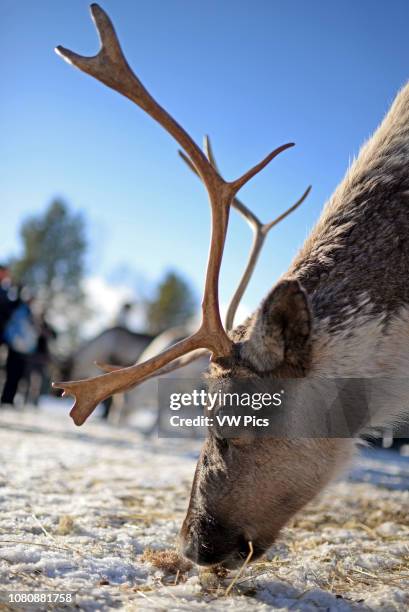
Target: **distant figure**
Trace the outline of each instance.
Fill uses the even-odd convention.
[[[41,314],[36,323],[38,338],[36,347],[33,353],[26,357],[26,367],[25,376],[27,380],[26,402],[37,406],[42,391],[46,383],[48,366],[51,360],[49,342],[57,337],[57,333],[49,324],[46,320],[44,314]]]
[[[31,310],[30,305],[30,299],[24,301],[19,294],[17,298],[14,302],[14,306],[11,314],[5,325],[3,332],[3,339],[8,347],[8,354],[6,364],[6,379],[1,398],[1,403],[6,404],[13,405],[20,380],[24,377],[27,356],[33,353],[37,347],[38,339],[38,335]]]
[[[3,345],[7,345],[5,334],[6,328],[14,309],[18,306],[18,301],[15,299],[16,295],[13,296],[13,288],[11,288],[11,280],[9,270],[6,265],[0,265],[0,347]]]
[[[146,334],[134,332],[122,326],[116,326],[103,331],[95,337],[84,342],[61,366],[61,378],[67,380],[87,378],[100,373],[94,362],[117,364],[124,367],[135,363],[146,348],[153,341],[153,336]],[[110,414],[113,403],[111,397],[104,402],[103,418],[108,418]],[[121,396],[117,396],[116,400],[119,404]]]
[[[124,303],[121,307],[118,313],[115,321],[115,325],[119,327],[122,327],[128,329],[129,327],[129,317],[134,304],[130,303]]]
[[[3,333],[4,335],[4,329],[11,314],[16,304],[9,298],[9,291],[11,283],[8,267],[4,265],[0,265],[0,346],[4,341]]]

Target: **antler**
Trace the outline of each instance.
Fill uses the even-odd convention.
[[[253,232],[253,242],[246,266],[235,292],[229,304],[226,316],[225,327],[227,331],[232,329],[238,306],[246,290],[258,260],[266,238],[270,230],[300,206],[307,197],[313,187],[309,186],[298,200],[284,212],[278,216],[271,222],[263,224],[254,213],[235,196],[232,201],[232,207],[239,211],[242,216],[247,220]],[[204,136],[204,148],[207,156],[214,169],[221,175],[215,159],[209,136]],[[179,155],[196,175],[200,177],[195,167],[184,153],[179,150]]]
[[[264,244],[267,235],[271,229],[299,207],[306,198],[311,190],[311,186],[309,186],[301,197],[289,208],[269,223],[263,224],[254,213],[235,196],[232,201],[232,207],[239,211],[242,216],[247,220],[253,232],[253,244],[248,259],[246,267],[241,277],[238,285],[229,304],[226,316],[225,327],[227,331],[232,329],[238,306],[246,290]],[[206,354],[206,350],[198,349],[173,361],[163,368],[153,373],[152,376],[160,376],[180,368],[198,359]],[[216,163],[209,136],[204,136],[204,149],[208,159],[220,175],[220,171]],[[95,362],[96,366],[103,371],[110,372],[122,368],[122,366]],[[196,176],[200,177],[195,167],[187,156],[179,149],[179,155]]]
[[[213,359],[229,355],[232,348],[232,343],[224,329],[220,317],[218,291],[218,281],[228,224],[229,212],[232,200],[238,191],[242,187],[280,153],[294,144],[289,143],[275,149],[259,163],[233,182],[225,182],[194,141],[166,110],[159,105],[145,88],[130,68],[120,46],[117,36],[108,15],[96,4],[91,4],[91,13],[99,34],[101,46],[99,52],[94,57],[85,57],[59,46],[56,50],[65,60],[130,99],[161,125],[178,142],[190,159],[205,185],[209,197],[212,219],[211,239],[202,304],[202,322],[197,332],[144,363],[117,370],[87,380],[53,383],[54,388],[63,389],[64,393],[75,397],[75,402],[70,414],[77,425],[81,425],[100,402],[115,393],[126,390],[176,359],[193,350],[204,348],[210,350]]]

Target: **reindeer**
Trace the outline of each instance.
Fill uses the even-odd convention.
[[[53,385],[76,399],[70,416],[80,426],[99,402],[189,358],[191,352],[205,349],[210,352],[209,383],[216,386],[221,380],[227,387],[244,378],[259,380],[293,377],[305,381],[312,377],[349,377],[406,376],[409,359],[409,290],[408,286],[409,226],[409,85],[401,91],[388,114],[370,141],[365,144],[343,181],[325,207],[321,218],[288,270],[272,289],[254,314],[242,325],[227,333],[221,322],[218,303],[218,281],[231,203],[240,188],[291,144],[281,146],[237,180],[225,181],[188,134],[152,97],[131,70],[123,54],[111,22],[102,9],[95,4],[90,8],[101,38],[101,49],[95,57],[83,57],[61,47],[57,50],[67,61],[132,100],[168,131],[182,147],[207,189],[212,213],[212,237],[202,305],[202,323],[194,334],[141,364],[111,371],[88,380],[57,383]],[[192,487],[190,503],[180,536],[180,546],[186,556],[202,565],[222,563],[229,567],[240,563],[250,548],[254,559],[264,553],[290,518],[321,491],[354,454],[356,438],[310,438],[307,423],[304,438],[224,439],[211,429],[200,456]],[[402,415],[407,398],[394,393],[387,407],[380,409],[377,417],[379,424],[391,423]]]
[[[94,362],[106,360],[117,362],[124,366],[135,362],[154,339],[154,336],[142,333],[134,332],[124,327],[118,326],[114,326],[103,331],[94,337],[84,342],[66,361],[63,366],[67,374],[71,377],[76,378],[92,376],[97,372]]]
[[[124,327],[118,325],[103,331],[96,336],[86,341],[71,355],[60,363],[60,369],[61,375],[76,379],[89,377],[95,375],[98,371],[95,364],[100,361],[113,361],[124,366],[134,363],[154,340],[154,336],[131,331]],[[114,398],[108,398],[104,403],[103,418],[115,422],[119,422],[124,402],[123,396],[119,395]]]

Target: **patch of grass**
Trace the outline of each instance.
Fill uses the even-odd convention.
[[[70,534],[74,531],[75,527],[74,519],[71,516],[67,515],[63,515],[61,516],[60,516],[58,524],[55,530],[55,533],[59,535],[66,535]]]
[[[153,550],[148,548],[142,553],[141,561],[145,563],[150,563],[155,567],[168,574],[187,573],[192,567],[192,563],[185,559],[174,550],[170,549],[164,550]]]

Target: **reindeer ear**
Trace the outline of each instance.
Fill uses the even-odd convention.
[[[294,366],[305,367],[309,357],[309,342],[311,330],[311,311],[307,294],[297,280],[283,280],[278,283],[262,304],[257,314],[248,338],[243,344],[239,354],[257,370],[261,372],[270,371],[285,363]]]

